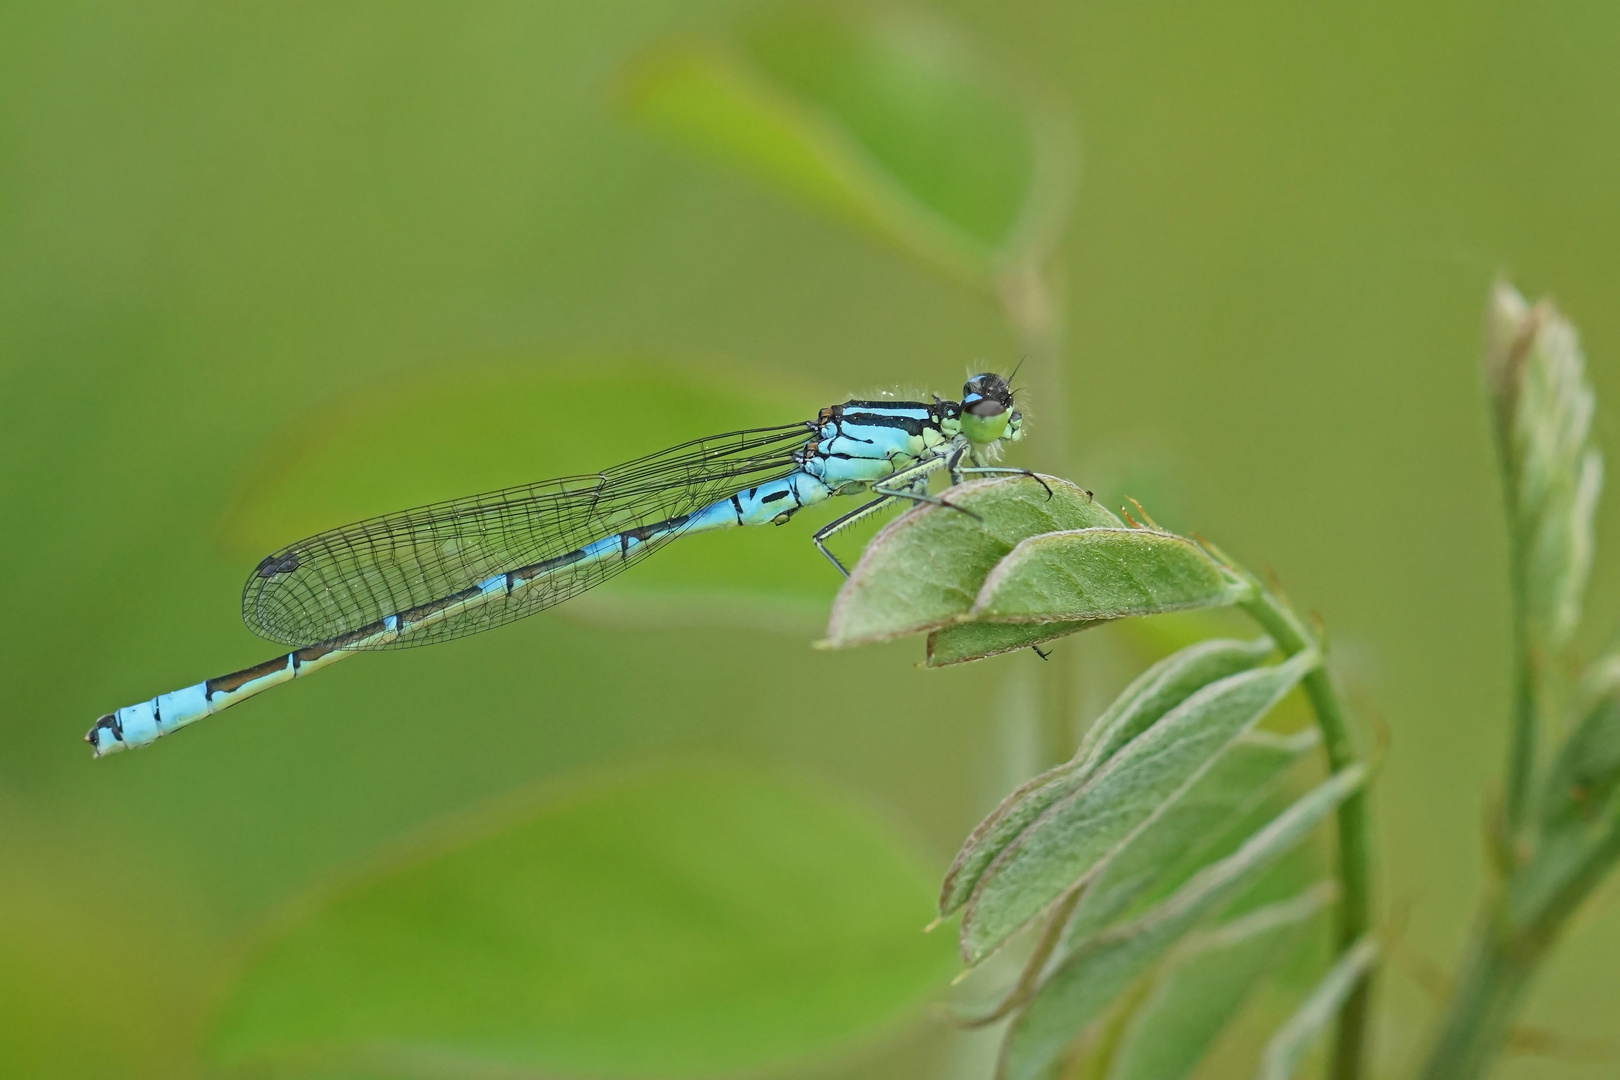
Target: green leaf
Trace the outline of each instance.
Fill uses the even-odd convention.
[[[1258,1075],[1259,1080],[1291,1080],[1312,1045],[1333,1021],[1352,991],[1377,961],[1379,953],[1378,943],[1368,935],[1344,952],[1300,1007],[1267,1045]]]
[[[1071,1042],[1107,1010],[1108,1006],[1198,924],[1233,899],[1273,861],[1292,848],[1343,801],[1363,785],[1367,770],[1358,764],[1332,775],[1249,838],[1236,853],[1200,871],[1171,897],[1131,923],[1091,939],[1053,964],[1036,994],[1010,1027],[1002,1048],[998,1080],[1043,1080]]]
[[[1074,188],[1074,157],[1068,125],[1046,104],[988,65],[936,22],[916,16],[800,8],[757,18],[727,42],[684,42],[667,45],[637,63],[626,82],[625,101],[631,115],[647,126],[899,245],[945,273],[982,285],[1007,263],[1040,261],[1055,246],[1065,226]]]
[[[1117,751],[1198,690],[1215,681],[1254,668],[1276,650],[1270,638],[1262,637],[1249,642],[1218,638],[1191,645],[1152,665],[1128,686],[1086,732],[1075,758],[1101,765]]]
[[[239,982],[214,1036],[215,1055],[229,1064],[357,1048],[459,1064],[458,1076],[497,1065],[571,1075],[688,1076],[762,1068],[875,1033],[942,983],[953,964],[948,944],[918,933],[930,905],[925,876],[900,842],[875,817],[800,781],[738,768],[681,766],[569,786],[327,895],[260,949]]]
[[[1163,897],[1207,864],[1232,852],[1271,815],[1256,821],[1256,813],[1276,812],[1275,803],[1292,766],[1320,743],[1315,729],[1308,729],[1294,737],[1280,737],[1260,730],[1244,733],[1192,787],[1103,869],[1085,890],[1065,926],[1060,948],[1068,950],[1135,913],[1143,904]]]
[[[1238,1012],[1255,986],[1294,951],[1315,919],[1337,893],[1333,883],[1322,883],[1297,897],[1258,909],[1208,932],[1192,934],[1169,958],[1151,993],[1132,1016],[1114,1054],[1108,1080],[1181,1080],[1191,1073],[1215,1039]]]
[[[1554,828],[1563,823],[1591,819],[1599,814],[1620,784],[1620,657],[1611,657],[1597,665],[1586,681],[1586,707],[1584,717],[1569,735],[1548,772],[1541,808],[1545,828]]]
[[[1502,282],[1492,294],[1485,373],[1494,398],[1498,440],[1510,506],[1512,530],[1530,641],[1549,653],[1563,647],[1577,627],[1593,554],[1593,519],[1603,480],[1603,457],[1590,438],[1595,399],[1585,375],[1585,361],[1574,327],[1546,300],[1532,307],[1510,286]]]
[[[1533,859],[1512,876],[1509,884],[1511,908],[1519,919],[1530,923],[1558,905],[1583,880],[1594,884],[1620,856],[1620,658],[1612,657],[1595,665],[1583,681],[1581,696],[1582,718],[1570,733],[1547,772],[1539,806],[1540,822]]]
[[[1074,531],[1036,536],[1020,543],[986,579],[971,611],[972,618],[996,622],[1031,623],[1109,619],[1236,603],[1248,597],[1253,588],[1227,571],[1191,540],[1152,529],[1086,528]]]
[[[869,545],[833,604],[825,646],[839,648],[885,641],[947,625],[962,618],[971,608],[988,573],[1025,538],[1048,532],[1119,522],[1079,487],[1057,478],[1010,477],[972,481],[949,489],[950,506],[922,504],[887,525]]]
[[[1128,741],[1207,684],[1257,665],[1273,650],[1269,638],[1253,643],[1219,640],[1194,645],[1156,663],[1130,684],[1092,727],[1075,758],[1044,773],[1016,789],[969,835],[947,874],[942,888],[941,914],[948,914],[965,902],[988,864],[1051,805],[1077,790],[1107,758]]]
[[[272,440],[258,469],[248,477],[222,531],[224,542],[247,565],[286,542],[369,515],[561,475],[587,473],[709,433],[805,419],[826,401],[814,388],[782,387],[760,378],[629,358],[583,362],[529,357],[508,362],[460,363],[413,377],[361,384],[310,410]],[[650,622],[775,622],[803,626],[806,610],[824,609],[838,582],[806,537],[739,529],[691,537],[563,609],[571,614],[602,619],[650,616]],[[555,420],[561,402],[570,432],[578,416],[612,416],[587,438],[558,438]]]
[[[927,640],[927,667],[934,668],[974,661],[1023,649],[1078,632],[1097,625],[1098,620],[1033,624],[962,623],[931,631]]]
[[[1250,729],[1320,661],[1313,652],[1305,652],[1280,665],[1236,674],[1201,688],[1114,755],[1077,790],[1054,803],[997,856],[979,878],[966,905],[961,930],[962,953],[968,962],[975,964],[1058,898],[1094,877],[1156,818],[1166,812],[1242,733]]]

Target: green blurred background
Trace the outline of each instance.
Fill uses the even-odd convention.
[[[986,1076],[994,1037],[960,1035],[929,1012],[957,968],[948,933],[922,937],[936,881],[966,830],[1041,759],[1018,701],[1031,656],[921,673],[919,642],[843,654],[811,650],[836,582],[807,540],[814,522],[694,540],[571,606],[466,642],[360,659],[146,752],[92,764],[79,736],[101,712],[271,655],[238,621],[240,578],[264,551],[315,529],[404,505],[597,466],[717,429],[797,420],[846,395],[902,386],[955,394],[969,369],[1010,367],[1027,347],[971,272],[813,176],[797,189],[708,153],[748,120],[712,112],[698,138],[646,96],[647,56],[734,55],[830,108],[942,214],[992,238],[1009,228],[996,193],[1029,183],[1031,147],[973,87],[911,110],[964,133],[942,157],[860,117],[868,83],[767,5],[677,4],[5,4],[0,13],[0,726],[0,1075],[37,1077],[260,1075],[257,1057],[328,1021],[316,1041],[425,1031],[530,1076]],[[1355,707],[1393,735],[1376,795],[1383,907],[1404,917],[1404,958],[1381,983],[1377,1043],[1386,1073],[1412,1065],[1434,1007],[1406,970],[1453,960],[1484,876],[1480,821],[1504,756],[1508,645],[1503,539],[1476,363],[1486,286],[1503,270],[1531,295],[1552,291],[1583,331],[1600,402],[1620,401],[1620,9],[1608,4],[958,4],[915,12],[902,24],[984,60],[984,84],[1037,95],[1076,125],[1081,179],[1053,277],[1069,323],[1061,376],[1048,363],[1025,379],[1032,423],[1067,417],[1016,460],[1056,471],[1277,571],[1295,601],[1324,615]],[[1620,890],[1596,896],[1537,988],[1527,1018],[1569,1040],[1612,1035],[1620,1008]],[[1082,722],[1152,650],[1102,631],[1072,648]],[[282,1056],[292,1075],[463,1075],[456,1054],[373,1052],[353,1061]],[[1620,608],[1620,561],[1599,555],[1586,648],[1609,644]],[[1605,1076],[1617,1061],[1511,1057],[1503,1077]],[[1246,1074],[1237,1042],[1205,1071]]]

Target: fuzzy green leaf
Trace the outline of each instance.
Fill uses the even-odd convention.
[[[833,605],[825,646],[842,647],[879,642],[944,626],[965,617],[988,574],[1021,540],[1044,533],[1118,523],[1118,519],[1077,486],[1056,478],[1009,477],[971,481],[949,490],[950,507],[924,503],[889,524],[872,540]]]
[[[1246,841],[1237,852],[1199,872],[1168,899],[1133,922],[1091,940],[1053,964],[1034,997],[1011,1026],[1003,1044],[997,1080],[1044,1080],[1070,1043],[1104,1013],[1110,1004],[1203,920],[1227,904],[1277,858],[1292,848],[1365,781],[1366,769],[1358,764],[1332,775]]]
[[[1324,1033],[1356,986],[1377,961],[1379,950],[1377,942],[1369,936],[1345,951],[1304,1002],[1267,1045],[1258,1075],[1259,1080],[1292,1080],[1313,1043]]]
[[[1085,890],[1064,928],[1061,949],[1073,949],[1088,937],[1101,933],[1149,902],[1168,894],[1207,864],[1235,850],[1264,819],[1255,816],[1274,808],[1291,768],[1320,743],[1315,729],[1308,730],[1287,738],[1253,730],[1240,737],[1195,785],[1111,862]]]
[[[1061,896],[1095,876],[1156,818],[1166,812],[1242,733],[1250,729],[1320,661],[1318,655],[1307,651],[1280,665],[1239,673],[1203,687],[1126,745],[1074,791],[1050,806],[989,864],[977,882],[966,905],[961,930],[962,953],[969,963],[976,963]]]
[[[941,895],[941,914],[948,914],[965,902],[987,865],[1050,806],[1076,791],[1104,761],[1128,741],[1206,685],[1259,664],[1273,650],[1268,638],[1253,643],[1225,640],[1210,641],[1194,645],[1156,663],[1130,684],[1096,723],[1074,759],[1036,777],[1013,792],[968,837],[946,876]]]
[[[1620,783],[1620,657],[1612,657],[1598,665],[1587,681],[1587,705],[1584,717],[1568,737],[1549,770],[1542,802],[1543,823],[1549,829],[1570,821],[1593,818],[1601,812]]]
[[[1251,912],[1206,933],[1193,933],[1167,961],[1167,969],[1159,976],[1149,996],[1132,1015],[1114,1054],[1107,1080],[1180,1080],[1190,1074],[1218,1035],[1244,1004],[1251,991],[1299,945],[1306,931],[1337,892],[1335,885],[1325,882],[1296,897]]]
[[[1151,666],[1129,685],[1088,730],[1075,757],[1098,765],[1114,755],[1117,751],[1198,690],[1215,681],[1256,667],[1276,649],[1270,639],[1264,637],[1251,641],[1211,639],[1186,647]]]
[[[1496,408],[1497,431],[1529,636],[1535,646],[1550,653],[1565,645],[1578,624],[1593,553],[1593,519],[1603,480],[1603,460],[1590,435],[1596,401],[1585,374],[1585,361],[1575,329],[1547,300],[1532,307],[1509,285],[1499,284],[1493,294],[1489,315],[1486,372]]]
[[[1109,619],[1236,603],[1248,596],[1253,588],[1232,575],[1189,539],[1151,529],[1088,528],[1074,531],[1036,536],[1020,543],[987,577],[970,613],[976,619],[997,622],[1026,623]]]
[[[971,622],[947,626],[930,632],[927,642],[927,667],[934,668],[974,661],[1020,650],[1081,631],[1097,625],[1102,620],[1035,624],[1006,624]]]
[[[1567,738],[1547,772],[1540,803],[1540,827],[1533,860],[1511,878],[1510,904],[1521,920],[1534,921],[1563,902],[1572,889],[1583,889],[1581,882],[1596,882],[1620,856],[1620,658],[1612,657],[1596,665],[1583,682],[1583,717]]]

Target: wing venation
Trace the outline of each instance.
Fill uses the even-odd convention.
[[[337,638],[395,614],[440,601],[492,577],[567,555],[600,538],[689,514],[736,491],[788,474],[797,466],[793,454],[813,437],[811,425],[802,424],[742,431],[695,440],[594,474],[565,477],[451,500],[359,521],[288,545],[262,560],[243,588],[243,618],[251,630],[286,645],[305,646]],[[562,567],[510,595],[496,596],[376,648],[401,648],[433,643],[502,625],[575,596],[627,567],[671,539],[667,536],[636,548],[626,557]]]

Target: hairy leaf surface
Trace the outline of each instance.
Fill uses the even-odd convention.
[[[1303,653],[1283,664],[1232,675],[1201,688],[1118,752],[1077,790],[1052,805],[999,854],[981,876],[968,901],[961,930],[962,952],[969,963],[976,963],[1063,894],[1092,878],[1138,836],[1147,824],[1172,806],[1239,735],[1251,728],[1320,661],[1314,653]]]
[[[1239,737],[1206,774],[1103,869],[1084,892],[1064,928],[1061,948],[1070,949],[1177,888],[1205,865],[1234,851],[1265,819],[1255,815],[1275,810],[1291,768],[1320,743],[1315,730],[1308,730],[1288,739],[1253,730]]]
[[[1553,652],[1567,643],[1578,622],[1594,549],[1593,520],[1603,480],[1603,460],[1590,435],[1596,400],[1585,373],[1585,360],[1574,326],[1547,300],[1532,307],[1510,286],[1500,283],[1492,296],[1485,372],[1495,400],[1498,440],[1507,486],[1510,515],[1530,638],[1540,648]]]
[[[1276,969],[1299,944],[1337,891],[1333,884],[1325,882],[1294,898],[1258,909],[1207,932],[1192,934],[1167,960],[1167,970],[1160,974],[1149,996],[1132,1015],[1114,1053],[1107,1080],[1181,1080],[1188,1075],[1263,978]]]
[[[1292,1080],[1311,1047],[1324,1034],[1359,981],[1378,959],[1379,945],[1370,935],[1346,950],[1287,1022],[1268,1043],[1258,1075],[1259,1080]]]
[[[964,903],[987,865],[1050,806],[1077,790],[1107,758],[1134,737],[1207,684],[1256,666],[1273,650],[1268,638],[1255,643],[1221,640],[1199,643],[1158,662],[1132,682],[1092,727],[1075,758],[1032,779],[1010,794],[968,837],[947,875],[942,889],[941,914],[948,914]]]
[[[949,490],[950,507],[924,503],[892,522],[873,539],[834,603],[825,644],[833,648],[880,642],[944,626],[962,618],[971,609],[988,573],[1024,539],[1044,533],[1118,523],[1116,517],[1079,487],[1057,478],[1012,477],[970,481]]]
[[[1332,775],[1246,841],[1237,852],[1201,871],[1168,899],[1133,922],[1092,939],[1075,951],[1055,959],[1035,996],[1012,1025],[1003,1044],[998,1080],[1043,1080],[1071,1042],[1105,1012],[1115,998],[1151,968],[1171,948],[1203,920],[1224,906],[1276,859],[1293,847],[1365,781],[1366,768],[1356,765]]]
[[[1082,620],[1069,622],[1053,622],[1037,624],[1006,624],[970,622],[947,626],[930,632],[927,642],[927,666],[931,668],[948,666],[983,659],[1037,645],[1093,627],[1106,620]]]
[[[972,618],[994,622],[1035,623],[1119,618],[1235,603],[1249,595],[1250,587],[1230,574],[1189,539],[1151,529],[1091,528],[1033,537],[1020,543],[988,576],[972,608]]]

